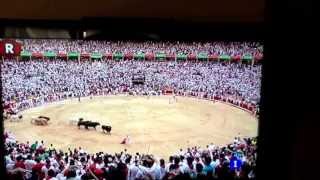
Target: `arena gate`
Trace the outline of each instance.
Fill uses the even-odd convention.
[[[173,88],[167,87],[165,89],[164,87],[163,94],[165,95],[169,95],[173,94],[174,91]]]
[[[142,84],[142,86],[145,82],[145,78],[144,74],[138,73],[136,74],[134,74],[132,78],[132,82],[135,86],[136,85]]]

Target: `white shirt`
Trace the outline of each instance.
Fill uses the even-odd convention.
[[[26,160],[25,161],[24,163],[27,170],[31,170],[32,168],[36,163],[36,161],[32,160],[28,160],[30,159]]]
[[[10,156],[6,156],[5,159],[7,164],[14,163],[14,160],[13,162]]]
[[[78,151],[80,152],[78,153],[82,153],[82,155],[85,151],[82,149]]]
[[[55,177],[53,177],[49,179],[52,180],[60,180]]]
[[[64,175],[60,173],[58,174],[57,174],[56,178],[59,180],[66,180],[66,176],[65,178]]]
[[[208,148],[211,152],[213,151],[215,146],[212,144],[210,144]]]
[[[129,169],[128,174],[128,178],[126,179],[131,180],[135,180],[136,177],[139,170],[137,166],[133,164],[131,165],[130,165],[128,169]]]
[[[168,162],[170,163],[166,163],[168,164],[164,167],[166,167],[166,172],[169,172],[169,169],[172,163]]]
[[[10,163],[6,165],[7,170],[13,170],[15,165],[14,163]]]
[[[43,166],[42,166],[41,170],[44,174],[45,172],[46,177],[48,173],[48,169],[49,170],[45,165]],[[50,167],[49,166],[49,168],[50,168]]]
[[[182,173],[186,173],[188,169],[188,166],[185,161],[184,162],[180,162],[179,165],[179,169]]]
[[[142,178],[148,175],[149,175],[153,178],[151,179],[155,179],[156,173],[155,168],[156,170],[156,165],[154,162],[154,165],[150,168],[149,168],[139,165],[139,170],[137,174],[136,178]]]
[[[163,169],[164,169],[165,172],[165,169],[164,168],[161,168],[158,164],[155,169],[155,176],[156,174],[155,178],[156,180],[160,180],[164,177],[162,175]]]

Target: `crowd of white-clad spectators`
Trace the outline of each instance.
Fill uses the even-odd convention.
[[[51,143],[50,145],[43,141],[27,142],[17,142],[13,134],[9,132],[5,132],[5,164],[9,176],[7,180],[18,180],[22,179],[31,180],[85,180],[94,178],[97,180],[109,179],[120,180],[153,180],[182,179],[186,180],[190,179],[217,180],[230,180],[237,179],[244,180],[255,179],[256,159],[256,138],[244,138],[236,137],[233,142],[225,146],[219,147],[212,143],[204,147],[196,146],[185,149],[181,149],[166,160],[150,154],[130,153],[125,149],[122,152],[111,154],[105,152],[91,153],[87,152],[81,147],[71,150],[63,151],[56,149]]]
[[[263,48],[262,44],[255,42],[179,42],[154,42],[150,41],[140,42],[120,41],[116,42],[106,41],[94,41],[72,40],[64,40],[36,39],[25,39],[21,40],[23,45],[23,49],[28,51],[35,52],[44,52],[48,51],[61,52],[74,52],[85,53],[97,52],[104,53],[111,52],[134,53],[142,52],[146,53],[150,53],[163,52],[169,54],[176,54],[180,53],[189,54],[196,54],[200,53],[205,52],[209,54],[226,55],[234,56],[239,55],[244,55],[249,54],[253,56],[257,54],[263,54]]]
[[[96,95],[103,95],[125,93],[144,95],[149,94],[158,95],[162,94],[165,89],[170,88],[177,94],[184,95],[191,95],[205,97],[209,98],[215,96],[226,97],[235,101],[243,102],[254,105],[258,104],[260,99],[261,71],[261,66],[252,66],[237,64],[226,64],[215,62],[175,62],[135,61],[106,61],[82,62],[54,60],[41,61],[37,60],[20,61],[12,60],[6,60],[1,64],[2,74],[3,98],[5,104],[14,101],[19,111],[28,108],[48,102],[56,101],[72,97]],[[145,76],[145,83],[142,85],[136,85],[132,83],[132,77],[137,74]]]

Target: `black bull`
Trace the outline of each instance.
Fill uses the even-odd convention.
[[[101,124],[98,122],[84,121],[79,121],[77,125],[78,125],[78,128],[80,128],[80,126],[85,126],[86,130],[87,129],[90,127],[94,127],[96,130],[96,126],[99,126]]]
[[[38,116],[38,118],[42,118],[47,120],[48,122],[50,119],[51,118],[44,116]]]
[[[111,126],[103,125],[102,124],[102,129],[104,133],[105,131],[110,134],[112,127]]]

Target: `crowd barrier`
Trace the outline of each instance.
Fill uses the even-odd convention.
[[[233,106],[240,109],[248,112],[254,115],[256,115],[256,106],[252,104],[244,102],[240,102],[232,99],[220,96],[210,96],[209,98],[202,95],[198,95],[195,93],[189,93],[182,92],[178,93],[174,93],[178,96],[183,97],[188,97],[206,100],[213,101],[218,101],[225,104]],[[63,101],[65,100],[78,98],[78,96],[76,96],[69,92],[69,96],[67,92],[62,95],[50,96],[42,99],[38,97],[36,98],[32,98],[30,103],[16,103],[12,102],[8,104],[12,104],[4,108],[5,110],[12,109],[15,105],[19,104],[17,108],[19,113],[19,111],[21,111],[35,107],[36,107],[48,104],[55,102]],[[107,90],[101,90],[101,91],[93,93],[93,94],[82,96],[79,98],[89,98],[90,96],[94,96],[94,97],[98,96],[119,95],[124,95],[130,93],[126,91],[115,92],[111,92]],[[162,95],[172,95],[173,91],[171,90],[167,90],[169,91],[164,91],[160,94]]]

